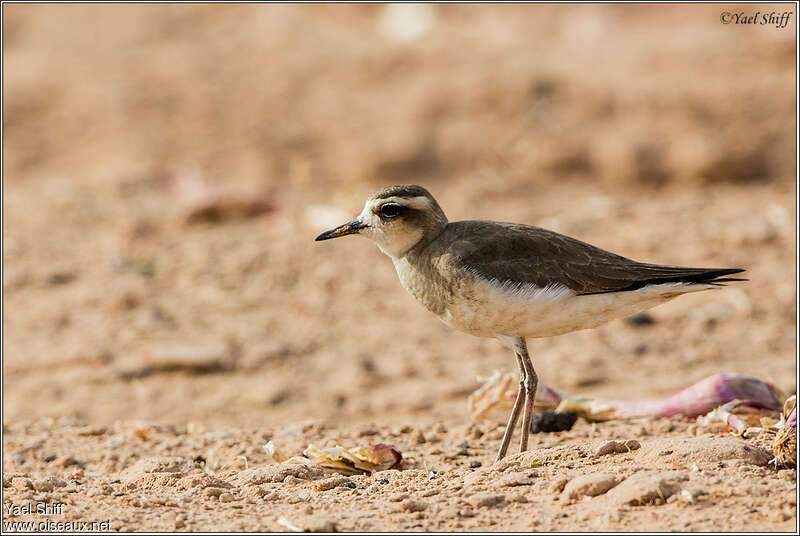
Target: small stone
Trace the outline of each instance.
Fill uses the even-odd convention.
[[[294,523],[297,527],[306,532],[337,532],[336,523],[330,518],[320,514],[308,515],[297,519]]]
[[[46,279],[47,284],[55,286],[59,285],[63,285],[69,283],[75,279],[76,275],[75,273],[67,271],[61,271],[49,274]]]
[[[12,480],[12,486],[14,489],[21,490],[34,489],[33,482],[29,478],[21,477],[14,477]]]
[[[509,460],[505,459],[497,462],[492,466],[492,469],[498,472],[504,472],[509,469],[513,469],[517,470],[520,466],[520,462],[516,460]]]
[[[527,497],[524,493],[520,492],[511,496],[509,499],[510,502],[521,503],[527,503],[528,501]]]
[[[552,482],[550,486],[549,491],[552,493],[561,493],[569,481],[569,479],[565,477],[562,477]]]
[[[492,507],[502,503],[505,499],[505,495],[494,493],[476,493],[468,498],[468,502],[475,507]]]
[[[470,463],[470,468],[478,468],[482,466],[482,462],[476,460],[472,460]]]
[[[63,458],[62,458],[59,463],[64,468],[72,466],[82,466],[83,464],[71,456],[67,456]]]
[[[424,501],[411,499],[405,499],[401,504],[402,509],[408,512],[420,512],[424,510],[428,507],[428,503]]]
[[[419,444],[423,444],[427,442],[425,435],[419,430],[415,433],[413,438],[415,442]]]
[[[220,493],[218,498],[219,502],[228,503],[226,502],[231,502],[235,499],[234,498],[232,494],[228,492],[224,492]]]
[[[585,496],[593,497],[605,493],[619,483],[613,475],[601,473],[582,475],[573,479],[564,487],[562,497],[567,501],[577,500]]]
[[[210,488],[206,488],[205,492],[206,496],[211,497],[219,497],[224,491],[223,489],[214,487],[208,487]]]
[[[52,483],[45,480],[37,480],[33,482],[33,488],[37,491],[44,492],[48,492],[53,491],[54,487]]]
[[[471,486],[483,482],[487,477],[489,473],[489,469],[481,469],[472,472],[465,475],[464,480],[464,485]]]
[[[616,440],[603,440],[594,448],[594,456],[601,456],[611,454],[624,453],[641,448],[639,442],[635,440],[618,441]]]
[[[59,488],[66,487],[67,483],[65,480],[55,477],[50,476],[43,479],[39,480],[39,482],[45,482],[51,485],[54,489]],[[34,483],[35,488],[36,483]]]
[[[670,465],[674,463],[691,464],[704,468],[706,464],[722,468],[727,464],[736,463],[748,466],[767,466],[773,456],[771,452],[764,448],[736,439],[728,437],[702,437],[691,437],[669,438],[647,441],[636,455],[637,461],[648,467],[660,465]]]
[[[361,428],[356,434],[360,437],[373,436],[378,435],[379,432],[375,426],[371,425],[366,425]]]
[[[97,425],[93,426],[86,426],[77,430],[77,435],[88,436],[97,436],[106,434],[107,430],[107,426],[103,425]]]
[[[505,475],[498,480],[497,485],[500,487],[508,487],[525,486],[532,485],[534,482],[532,478],[528,475],[520,472],[516,472],[511,474]]]
[[[635,474],[625,480],[607,494],[611,502],[621,505],[632,505],[663,504],[671,496],[679,490],[679,482],[687,478],[685,474],[674,471],[658,473],[648,471]]]
[[[325,491],[329,490],[346,483],[350,482],[350,478],[343,476],[334,476],[329,478],[321,480],[316,482],[315,486],[317,490],[321,491]]]
[[[640,313],[625,319],[625,322],[629,325],[636,327],[642,327],[649,326],[655,324],[655,319],[651,314],[647,313]]]
[[[393,495],[392,495],[387,498],[391,502],[399,502],[404,500],[408,498],[410,496],[406,493],[401,493]]]
[[[304,480],[314,480],[323,476],[324,472],[322,468],[316,465],[294,464],[278,464],[264,467],[253,468],[242,471],[237,475],[236,480],[241,486],[246,486],[259,485],[271,482],[275,483],[284,481],[289,476]]]
[[[126,374],[136,375],[147,369],[158,370],[184,370],[192,372],[207,372],[230,369],[233,365],[232,348],[225,342],[220,341],[201,343],[191,341],[179,342],[170,342],[158,343],[145,353],[143,361],[137,363],[129,370],[125,370]]]

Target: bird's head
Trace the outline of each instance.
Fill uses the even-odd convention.
[[[447,224],[447,218],[435,199],[425,188],[415,185],[399,185],[385,188],[373,194],[367,199],[364,209],[356,219],[324,232],[316,237],[316,241],[325,240],[351,234],[360,234],[373,240],[384,253],[394,258],[401,258],[414,247],[422,243],[426,243],[440,234]]]

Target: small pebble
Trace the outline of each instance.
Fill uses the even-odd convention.
[[[476,507],[491,507],[501,503],[505,500],[505,495],[494,493],[475,493],[467,499],[469,503]]]
[[[564,488],[562,496],[566,501],[577,500],[585,496],[593,497],[605,493],[619,483],[613,475],[601,473],[594,474],[588,474],[579,476],[571,480]]]
[[[342,476],[334,476],[316,482],[315,486],[317,490],[322,491],[326,491],[332,489],[345,483],[350,481],[348,477]]]
[[[19,490],[34,489],[33,482],[29,478],[21,477],[14,477],[12,480],[12,488]]]
[[[527,503],[528,501],[527,497],[524,493],[520,492],[511,496],[509,499],[510,502],[521,503]]]
[[[206,496],[211,497],[218,497],[225,491],[220,488],[212,487],[208,487],[210,488],[206,488],[205,492]]]
[[[549,489],[551,493],[561,493],[569,481],[569,479],[565,477],[562,477],[554,481],[551,485]]]
[[[625,319],[625,322],[629,325],[636,327],[642,327],[649,326],[655,324],[655,320],[653,316],[648,313],[640,313]]]
[[[58,463],[64,468],[72,466],[82,466],[83,464],[71,456],[66,456]]]
[[[601,456],[611,454],[626,453],[640,448],[640,443],[635,440],[615,441],[617,440],[607,440],[601,442],[594,450],[594,456]]]
[[[498,480],[497,485],[501,487],[508,487],[525,486],[532,485],[534,482],[531,477],[523,473],[517,472],[511,474],[505,475]]]
[[[402,509],[408,512],[420,512],[424,510],[428,507],[428,503],[424,501],[411,499],[405,499],[401,504]]]
[[[37,480],[33,482],[33,486],[36,491],[44,492],[48,492],[53,491],[54,487],[52,483],[45,480]]]
[[[305,532],[337,532],[337,528],[335,522],[330,518],[320,514],[315,515],[307,515],[296,520],[293,524]]]
[[[631,505],[662,504],[671,496],[679,490],[679,482],[688,478],[683,474],[676,471],[658,473],[647,471],[637,473],[629,477],[608,493],[608,497],[612,503],[619,505]]]

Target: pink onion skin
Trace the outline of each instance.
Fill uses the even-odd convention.
[[[623,417],[632,417],[653,416],[670,417],[681,415],[691,418],[706,414],[724,404],[734,400],[740,400],[749,406],[761,409],[780,410],[781,404],[777,392],[771,384],[755,378],[733,373],[724,373],[708,377],[667,398],[641,401],[612,401],[608,403]]]
[[[402,452],[393,445],[380,443],[373,445],[373,449],[380,458],[387,458],[387,455],[394,458],[394,463],[389,467],[393,467],[398,464],[402,461]]]
[[[563,398],[561,394],[545,385],[539,385],[537,390],[536,399],[536,403],[539,404],[556,407],[560,404]],[[515,392],[513,396],[517,396]]]
[[[796,410],[796,408],[794,408],[789,415],[784,425],[784,429],[788,429],[792,436],[796,437],[797,433]]]

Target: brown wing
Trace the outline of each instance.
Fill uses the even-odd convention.
[[[580,294],[602,293],[637,289],[649,284],[673,282],[698,282],[713,283],[730,279],[719,280],[721,276],[741,272],[743,269],[716,269],[677,267],[640,263],[561,234],[535,227],[519,224],[478,221],[451,222],[444,232],[449,251],[455,265],[501,283],[532,284],[541,287],[556,284],[561,284]]]

